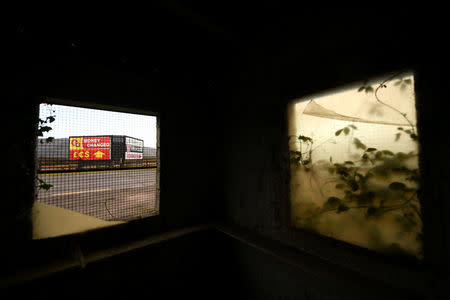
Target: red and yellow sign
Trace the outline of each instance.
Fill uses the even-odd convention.
[[[106,136],[101,136],[99,137],[71,137],[69,140],[69,160],[106,160],[110,159],[110,137]]]

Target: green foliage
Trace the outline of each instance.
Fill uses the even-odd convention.
[[[350,127],[346,127],[342,130],[344,130],[344,134],[347,135],[348,135],[350,131],[349,128]]]
[[[317,217],[330,213],[343,214],[351,210],[359,210],[365,218],[379,218],[389,212],[400,211],[396,218],[401,230],[396,235],[400,239],[406,234],[417,230],[421,223],[421,217],[420,210],[416,203],[418,202],[417,193],[417,188],[398,181],[387,182],[385,186],[373,186],[373,180],[388,180],[394,173],[403,176],[404,181],[416,184],[420,179],[419,169],[410,169],[405,166],[404,161],[414,156],[414,153],[393,152],[387,149],[378,149],[374,147],[367,147],[359,138],[352,138],[351,140],[356,149],[363,151],[359,160],[348,160],[341,163],[334,163],[331,156],[328,163],[328,173],[336,179],[335,188],[337,193],[343,193],[343,197],[335,195],[328,197],[326,202],[311,214],[303,219],[303,224],[309,224],[311,230],[318,221]],[[352,130],[358,129],[353,124],[335,131],[335,137],[343,133],[347,135]],[[302,165],[301,152],[292,151],[297,165]],[[399,132],[409,135],[412,140],[416,139],[412,130],[399,128]],[[303,138],[300,140],[312,143],[312,140]],[[367,169],[367,163],[372,166]]]
[[[421,240],[422,236],[420,227],[422,222],[419,204],[417,183],[420,179],[420,173],[418,168],[409,168],[406,161],[418,154],[412,152],[408,153],[399,152],[395,153],[389,149],[379,149],[368,146],[359,139],[353,136],[354,131],[358,129],[355,125],[350,124],[335,131],[333,137],[351,136],[347,141],[361,152],[352,160],[347,160],[342,163],[334,162],[330,155],[329,163],[325,160],[325,165],[335,188],[335,192],[324,196],[326,200],[322,206],[318,206],[313,210],[309,210],[302,219],[303,224],[309,224],[308,228],[313,229],[322,216],[326,214],[344,214],[348,211],[360,212],[363,218],[372,219],[381,218],[388,213],[394,218],[400,229],[395,235],[400,239],[412,232],[417,232],[417,239]],[[379,105],[384,105],[397,112],[410,124],[410,128],[398,127],[394,137],[394,141],[407,138],[417,142],[418,138],[414,127],[408,119],[406,114],[379,100],[376,91],[381,87],[386,87],[385,81],[375,90],[365,83],[357,91],[368,93],[374,92]],[[314,169],[311,162],[313,140],[309,137],[299,136],[300,146],[309,146],[308,151],[291,151],[291,160],[296,165],[310,171]],[[413,82],[408,79],[400,79],[393,84],[403,90]],[[374,241],[379,238],[379,230],[374,226],[371,239]],[[401,251],[399,244],[393,243],[391,251]]]
[[[300,143],[300,150],[298,151],[290,151],[291,156],[290,161],[291,159],[291,163],[295,164],[297,167],[304,166],[305,170],[309,170],[308,167],[311,161],[310,159],[312,150],[313,139],[307,136],[302,135],[298,135],[298,139]],[[306,147],[306,151],[302,149]]]
[[[366,145],[361,142],[358,138],[354,138],[353,141],[353,142],[357,149],[360,149],[365,150],[367,148]]]
[[[37,135],[39,136],[43,136],[43,133],[46,132],[50,132],[48,131],[52,130],[52,128],[48,126],[41,126],[38,128],[38,132]]]
[[[395,191],[404,190],[406,189],[406,185],[400,182],[393,182],[389,184],[388,188],[391,190]]]
[[[375,90],[369,85],[365,85],[361,86],[358,90],[358,92],[366,91],[365,92],[366,94],[369,93],[373,92]]]
[[[418,137],[413,128],[411,129],[405,129],[401,127],[396,128],[401,132],[398,132],[395,136],[395,141],[398,141],[403,133],[407,134],[412,140],[417,141]]]
[[[404,91],[408,85],[411,85],[412,81],[409,79],[401,79],[397,81],[394,84],[394,86],[398,86],[402,92],[403,91]]]
[[[357,129],[357,127],[355,125],[351,124],[347,126],[338,130],[335,132],[335,136],[338,136],[343,132],[346,136],[350,134],[353,130]]]
[[[382,150],[382,154],[392,156],[394,155],[394,153],[388,150]]]
[[[344,204],[340,204],[342,205],[339,205],[336,211],[336,213],[339,213],[344,212],[349,210],[350,208]]]
[[[304,142],[311,142],[311,144],[313,140],[309,137],[301,135],[297,138],[300,140]]]
[[[379,212],[379,208],[378,208],[374,206],[370,206],[368,209],[367,207],[366,216],[374,216]]]
[[[38,188],[46,190],[48,190],[52,187],[54,186],[52,185],[47,183],[43,180],[36,176],[36,179],[38,183]]]
[[[56,110],[52,110],[52,114],[44,119],[39,118],[38,122],[38,126],[36,134],[39,138],[43,136],[45,132],[50,132],[53,128],[47,125],[54,122],[56,117],[54,114]],[[36,175],[37,187],[40,189],[48,190],[54,185],[48,184],[43,180],[39,178]],[[47,137],[45,140],[46,143],[51,143],[54,139],[54,137]],[[44,140],[40,139],[40,143],[44,143]]]
[[[340,205],[341,201],[341,199],[336,197],[329,197],[327,201],[324,204],[324,208],[328,209],[332,208],[331,209],[337,208]]]

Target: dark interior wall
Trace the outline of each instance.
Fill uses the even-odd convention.
[[[217,111],[219,104],[217,93],[221,90],[223,67],[231,58],[227,56],[217,60],[217,42],[189,18],[189,12],[184,18],[182,6],[168,9],[164,3],[153,3],[146,7],[144,19],[134,15],[125,22],[124,18],[82,18],[56,14],[47,19],[42,16],[18,20],[9,24],[11,36],[7,39],[7,63],[3,71],[7,77],[2,105],[3,139],[8,177],[2,182],[6,192],[2,194],[3,205],[0,213],[1,255],[8,258],[0,271],[1,282],[15,276],[26,278],[32,269],[61,261],[73,261],[76,249],[80,248],[83,253],[105,249],[180,227],[210,222],[217,197],[210,197],[215,193],[218,183],[215,172],[217,155],[214,150],[218,142],[221,123]],[[46,97],[62,99],[64,103],[96,108],[110,108],[157,113],[160,121],[160,215],[129,223],[84,233],[36,241],[31,241],[32,231],[31,209],[34,201],[34,147],[38,115],[38,105]],[[124,295],[129,284],[133,286],[131,295],[144,295],[159,291],[174,294],[179,290],[193,295],[205,293],[211,289],[198,290],[200,281],[212,287],[214,283],[209,255],[220,250],[214,242],[218,234],[189,235],[184,238],[91,264],[85,269],[58,273],[45,279],[25,283],[11,292],[36,288],[43,294],[60,285],[74,290],[77,295],[85,295],[88,288],[113,296],[118,282],[126,282],[121,287]],[[228,48],[221,44],[221,52]]]
[[[83,250],[106,248],[113,245],[135,240],[151,234],[210,221],[211,191],[216,183],[213,170],[215,157],[210,148],[218,138],[214,134],[217,124],[213,112],[216,105],[208,78],[196,69],[181,69],[177,72],[165,71],[138,73],[120,63],[115,64],[98,62],[71,49],[52,51],[50,46],[40,50],[27,41],[20,45],[19,41],[14,58],[8,65],[9,76],[4,101],[4,131],[7,144],[6,162],[9,175],[4,182],[8,193],[2,195],[4,206],[1,212],[1,231],[4,244],[3,250],[11,258],[6,264],[2,275],[19,270],[23,267],[45,264],[57,258],[70,257],[70,241],[76,239]],[[38,118],[38,105],[43,97],[51,97],[72,101],[81,106],[104,108],[112,107],[157,113],[160,120],[160,157],[162,162],[160,172],[160,216],[130,222],[126,224],[69,237],[64,237],[40,241],[30,241],[32,232],[31,209],[34,198],[34,140]]]
[[[131,68],[119,62],[122,53],[116,52],[115,63],[104,63],[104,56],[110,57],[108,45],[116,43],[113,35],[101,41],[94,58],[75,47],[56,50],[42,42],[31,40],[19,40],[11,66],[4,106],[8,114],[5,127],[8,171],[11,176],[5,181],[9,194],[2,211],[1,226],[5,249],[10,250],[5,270],[49,262],[55,259],[72,255],[70,247],[74,241],[80,242],[82,250],[100,249],[180,226],[195,224],[213,219],[238,225],[254,233],[329,260],[337,259],[353,269],[360,269],[371,275],[386,275],[385,260],[378,268],[366,261],[367,253],[356,255],[353,250],[307,234],[293,235],[285,226],[288,191],[288,165],[285,112],[287,100],[401,68],[433,63],[432,67],[421,73],[427,87],[423,99],[445,99],[443,69],[438,67],[444,49],[437,47],[422,52],[421,44],[436,45],[432,36],[418,24],[404,31],[404,20],[386,22],[384,13],[363,23],[367,16],[363,13],[356,19],[337,16],[325,25],[319,21],[332,16],[318,12],[311,14],[302,12],[300,27],[278,25],[270,29],[272,33],[254,38],[251,30],[243,30],[245,43],[235,40],[239,52],[209,51],[209,40],[190,40],[188,36],[180,44],[172,35],[161,30],[159,45],[170,43],[155,54],[162,56],[167,48],[171,54],[162,59],[170,62],[169,73],[162,67],[159,72],[152,72],[158,58],[147,58],[142,68]],[[31,224],[28,210],[31,206],[33,177],[24,170],[33,170],[33,140],[39,95],[72,99],[88,105],[107,105],[159,112],[161,124],[161,216],[76,236],[30,243]],[[188,294],[208,296],[208,291],[215,290],[211,297],[246,295],[250,298],[281,298],[330,299],[351,298],[352,290],[333,285],[239,242],[222,236],[218,231],[204,235],[192,236],[89,265],[85,269],[52,276],[48,281],[38,281],[30,285],[41,286],[41,293],[58,285],[65,287],[82,286],[96,287],[99,294],[116,292],[110,287],[123,282],[133,290],[132,294],[147,294],[142,288],[155,279],[159,291],[187,290]],[[436,211],[448,196],[446,165],[429,162],[425,167],[429,175],[439,169],[440,175],[429,176],[426,199],[433,199],[427,214],[432,247],[429,257],[436,257],[435,266],[439,267],[448,239],[437,228],[445,225]],[[432,157],[436,148],[444,156],[448,147],[432,137],[433,127],[448,129],[447,125],[432,117],[436,110],[422,100],[426,125],[421,129],[425,134],[427,157]],[[138,42],[128,49],[132,52],[145,44]],[[194,51],[189,45],[202,41]],[[84,290],[78,289],[75,294],[83,295]],[[200,281],[203,291],[196,290]],[[384,22],[380,33],[380,17]],[[141,57],[146,57],[146,50],[142,50]],[[414,286],[403,279],[403,284]],[[19,167],[22,161],[26,168]],[[433,74],[439,74],[436,81]]]
[[[338,53],[325,55],[318,48],[318,53],[309,52],[305,54],[299,45],[292,48],[280,49],[278,55],[270,56],[263,52],[254,53],[241,61],[232,81],[226,116],[233,120],[224,127],[224,142],[223,149],[225,161],[224,184],[225,200],[221,212],[226,219],[257,232],[272,233],[277,235],[280,230],[283,208],[281,203],[287,196],[288,157],[286,130],[287,130],[286,108],[289,101],[299,97],[326,90],[403,68],[415,66],[407,59],[395,61],[388,59],[381,63],[377,51],[361,56],[342,56]],[[336,51],[345,51],[338,47]]]
[[[249,299],[379,299],[382,297],[385,299],[415,299],[414,295],[408,294],[401,294],[394,290],[382,293],[375,289],[348,288],[348,284],[342,284],[334,283],[324,279],[320,276],[316,276],[297,267],[286,263],[282,260],[264,252],[230,238],[227,242],[229,246],[231,265],[227,268],[237,271],[232,274],[237,282],[235,287],[241,287],[240,294]]]
[[[37,106],[41,96],[77,101],[79,105],[93,107],[101,106],[156,112],[160,118],[161,196],[161,216],[142,221],[150,226],[136,226],[130,236],[140,235],[134,232],[158,232],[162,230],[205,221],[210,218],[209,208],[212,204],[209,195],[215,183],[213,173],[215,154],[211,149],[218,136],[214,134],[217,128],[218,118],[213,113],[217,104],[214,95],[218,80],[229,57],[212,61],[218,50],[217,41],[188,17],[177,13],[183,12],[183,7],[172,7],[163,3],[155,2],[148,5],[143,16],[134,12],[127,16],[124,10],[121,17],[90,15],[54,14],[50,17],[39,16],[18,18],[9,24],[10,34],[6,40],[7,62],[4,71],[7,76],[4,106],[8,113],[4,119],[9,128],[6,133],[8,142],[8,168],[19,173],[18,178],[9,178],[6,185],[19,188],[10,191],[12,195],[20,195],[18,202],[12,202],[12,211],[19,210],[25,214],[17,228],[21,227],[29,217],[33,191],[25,186],[31,186],[33,169],[34,134],[37,118]],[[31,230],[28,224],[21,234],[11,233],[15,230],[3,230],[11,238],[29,238]],[[28,164],[29,174],[17,169],[17,161]],[[24,182],[23,186],[18,186],[15,182]],[[26,209],[21,211],[22,201]],[[222,43],[219,49],[226,49]],[[19,213],[13,212],[13,219]]]
[[[216,254],[221,252],[220,246],[223,236],[211,230],[186,235],[186,236],[129,252],[100,261],[87,264],[85,268],[75,268],[61,272],[28,282],[21,283],[7,290],[7,296],[0,290],[0,295],[10,297],[26,296],[32,292],[34,298],[58,299],[62,297],[77,298],[109,298],[113,299],[134,297],[159,298],[185,297],[200,299],[225,299],[225,295],[230,296],[231,290],[236,291],[234,276],[227,277],[223,273],[215,271],[225,269],[227,260]]]
[[[387,281],[394,286],[407,288],[413,286],[412,281],[399,278],[398,274],[420,274],[420,270],[431,269],[438,274],[447,274],[446,234],[448,223],[441,217],[446,205],[441,199],[449,196],[444,189],[447,176],[442,170],[448,163],[443,161],[433,166],[434,151],[432,145],[444,152],[445,146],[437,146],[433,128],[449,128],[440,122],[433,106],[439,97],[445,94],[441,77],[445,72],[443,65],[446,60],[441,50],[424,46],[430,37],[425,38],[419,31],[411,32],[399,38],[394,33],[385,31],[382,37],[378,36],[377,41],[356,37],[358,30],[349,26],[349,36],[342,33],[347,29],[337,25],[335,36],[320,37],[317,30],[316,39],[303,40],[286,34],[283,47],[273,47],[271,53],[256,50],[237,63],[229,94],[228,108],[225,119],[233,118],[224,129],[224,161],[223,182],[224,200],[219,214],[223,223],[233,223],[254,233],[296,248],[357,271],[362,275]],[[409,262],[399,264],[398,260],[376,255],[351,246],[290,228],[288,211],[289,201],[289,160],[286,131],[286,104],[292,99],[402,69],[413,69],[419,81],[417,88],[419,119],[419,133],[424,135],[421,146],[423,181],[423,204],[425,215],[425,232],[426,264],[421,266]],[[320,284],[311,290],[304,289],[312,279],[310,275],[283,263],[268,263],[271,259],[240,243],[235,243],[230,253],[241,271],[240,276],[248,292],[268,299],[275,295],[306,297],[308,291],[321,299],[339,299],[338,294],[349,292],[337,287],[336,295],[320,288]]]

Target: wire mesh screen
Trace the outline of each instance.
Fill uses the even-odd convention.
[[[36,147],[37,175],[37,202],[58,207],[108,221],[124,221],[156,215],[159,209],[157,191],[157,121],[155,116],[144,115],[43,103],[40,107],[37,148]]]
[[[420,179],[418,133],[416,123],[414,76],[409,72],[404,72],[369,81],[347,88],[293,101],[289,108],[289,126],[291,165],[290,199],[291,203],[291,224],[295,227],[310,230],[340,240],[383,253],[410,256],[422,260],[422,215],[418,192]]]

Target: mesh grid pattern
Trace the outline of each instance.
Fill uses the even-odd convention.
[[[70,210],[107,221],[126,221],[158,214],[157,179],[157,140],[156,116],[151,116],[58,105],[40,104],[40,133],[38,137],[36,152],[37,169],[40,185],[37,190],[37,201],[43,203]]]
[[[408,256],[423,259],[422,242],[423,237],[421,205],[418,192],[420,187],[419,150],[415,105],[414,76],[409,72],[402,72],[340,89],[295,100],[289,106],[289,145],[291,152],[290,180],[291,222],[294,227],[310,230],[323,235],[383,253]]]

